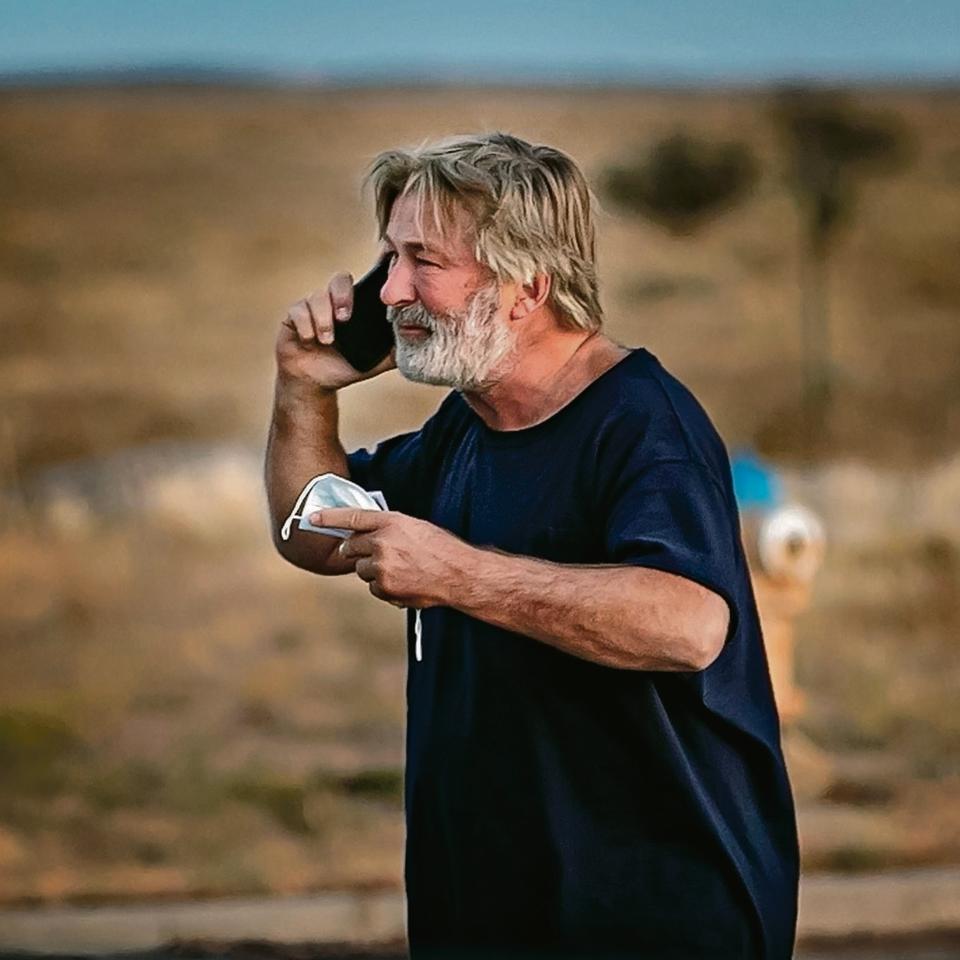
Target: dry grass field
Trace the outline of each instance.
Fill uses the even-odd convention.
[[[286,306],[342,268],[362,273],[375,251],[372,216],[358,189],[362,168],[379,149],[452,132],[499,128],[569,150],[596,183],[605,168],[677,130],[750,144],[764,173],[753,196],[691,238],[676,238],[604,204],[600,252],[607,326],[614,339],[651,349],[700,396],[730,446],[754,443],[780,464],[810,468],[845,460],[920,477],[959,453],[960,412],[960,92],[861,92],[862,104],[896,112],[912,135],[911,166],[895,176],[863,181],[855,218],[830,261],[837,396],[814,448],[799,443],[799,223],[764,94],[579,90],[238,90],[174,88],[0,93],[0,663],[0,902],[307,890],[353,884],[397,884],[400,876],[403,692],[402,615],[350,577],[323,581],[286,566],[271,549],[265,509],[247,470],[212,484],[162,479],[223,443],[261,450],[270,413],[273,338]],[[960,859],[960,723],[955,704],[960,672],[960,548],[950,535],[892,533],[878,512],[869,539],[833,546],[800,629],[798,676],[810,703],[799,725],[806,742],[833,759],[832,775],[801,810],[806,866],[847,869]],[[348,449],[417,426],[444,392],[404,381],[395,372],[343,392],[342,429]],[[151,482],[121,483],[109,458],[153,450]]]

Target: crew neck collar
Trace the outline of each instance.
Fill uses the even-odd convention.
[[[512,446],[526,443],[550,431],[556,423],[567,416],[582,403],[585,398],[611,377],[613,373],[647,352],[644,347],[630,347],[628,353],[587,384],[561,407],[544,419],[530,426],[512,430],[499,430],[489,427],[467,402],[460,391],[457,392],[461,402],[475,421],[480,434],[488,444],[496,446]]]

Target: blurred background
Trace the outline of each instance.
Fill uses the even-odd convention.
[[[928,933],[924,956],[953,956],[960,920],[960,662],[960,6],[953,2],[613,2],[364,2],[0,1],[0,948],[143,947],[146,936],[82,935],[49,919],[93,916],[99,906],[301,895],[312,924],[339,895],[381,898],[325,927],[284,923],[294,939],[366,940],[402,936],[403,615],[352,577],[321,579],[288,566],[272,549],[261,475],[272,393],[274,335],[288,305],[344,269],[360,275],[376,255],[373,215],[359,178],[377,151],[451,133],[499,129],[564,149],[582,165],[600,201],[600,268],[607,333],[624,344],[647,347],[701,399],[730,448],[798,802],[806,883],[800,941],[807,957],[842,943],[883,957],[902,936]],[[446,391],[406,382],[395,371],[342,392],[342,437],[348,450],[421,425]],[[188,929],[284,939],[267,922]]]

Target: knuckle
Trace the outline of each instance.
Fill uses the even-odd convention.
[[[387,591],[393,591],[398,585],[395,577],[389,569],[381,569],[378,580],[382,588]]]
[[[301,302],[290,307],[287,312],[286,319],[291,323],[299,330],[309,325],[309,314],[306,310],[305,306]]]
[[[326,330],[330,328],[331,323],[329,311],[315,309],[311,311],[311,320],[315,328],[319,330]]]

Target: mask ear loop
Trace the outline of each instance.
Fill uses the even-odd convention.
[[[295,519],[301,519],[303,515],[298,513],[306,500],[312,487],[323,475],[318,475],[307,482],[297,499],[293,509],[281,528],[281,539],[285,541],[289,539],[291,531],[292,524]]]

